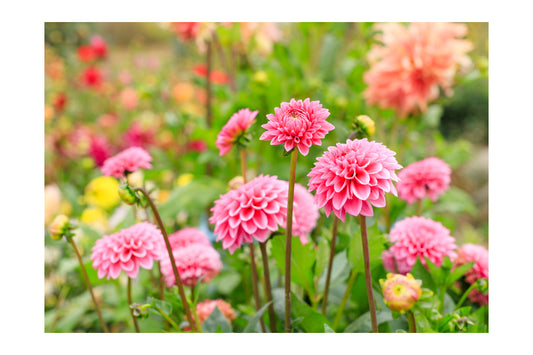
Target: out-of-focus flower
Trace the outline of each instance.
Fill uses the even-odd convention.
[[[130,87],[126,87],[121,91],[120,96],[120,100],[123,107],[127,110],[132,110],[136,108],[138,104],[139,98],[137,92],[134,88]]]
[[[145,126],[137,122],[133,122],[130,127],[124,134],[124,140],[126,143],[126,147],[137,147],[146,148],[151,145],[155,144],[155,133],[153,129]]]
[[[129,71],[124,69],[118,73],[118,81],[124,85],[129,85],[132,81],[132,77]]]
[[[96,57],[101,58],[105,58],[107,54],[107,44],[103,38],[99,35],[92,35],[90,39],[90,45],[92,48]]]
[[[283,182],[279,180],[274,176],[260,175],[249,182],[220,196],[211,210],[213,214],[208,221],[215,225],[214,232],[217,236],[217,241],[222,241],[222,247],[229,250],[231,254],[244,243],[251,243],[255,239],[261,242],[265,242],[271,233],[277,230],[286,218],[287,203],[286,188]]]
[[[308,243],[308,237],[312,230],[316,227],[318,219],[320,215],[318,205],[315,203],[313,195],[304,187],[296,182],[294,189],[292,234],[299,237],[302,244],[304,245]],[[288,189],[289,187],[288,182],[285,182],[287,191],[285,196],[288,196]],[[286,220],[285,220],[282,225],[286,225]]]
[[[252,111],[246,107],[233,114],[226,124],[222,128],[217,137],[216,141],[216,145],[219,150],[220,157],[230,152],[234,145],[237,144],[243,147],[246,143],[246,133],[249,127],[255,122],[255,118],[258,113],[258,110]]]
[[[411,274],[405,275],[388,273],[386,280],[379,280],[382,287],[384,298],[384,302],[391,310],[403,313],[411,309],[422,294],[422,290],[420,285]]]
[[[274,22],[240,22],[241,32],[241,36],[244,44],[247,46],[252,43],[256,45],[259,53],[266,56],[272,52],[273,44],[281,38],[281,32],[278,27],[278,24]]]
[[[97,120],[98,125],[102,128],[109,128],[114,126],[118,123],[119,119],[118,115],[112,114],[104,114],[100,116],[99,116]]]
[[[192,100],[194,96],[194,89],[192,85],[188,83],[179,83],[175,84],[172,90],[173,96],[177,103],[183,103],[188,102]]]
[[[112,176],[118,178],[124,177],[128,174],[136,171],[139,169],[151,169],[152,167],[151,162],[152,158],[148,152],[142,148],[138,147],[131,147],[106,160],[101,169],[103,174],[107,176]]]
[[[93,62],[96,58],[96,54],[92,46],[88,45],[81,45],[80,47],[79,45],[77,52],[78,58],[81,62],[86,63]]]
[[[480,279],[484,279],[488,280],[488,269],[489,265],[488,260],[488,251],[484,246],[467,243],[461,246],[458,250],[455,262],[455,267],[472,262],[474,263],[471,269],[466,272],[465,277],[465,281],[471,285]],[[475,289],[470,292],[468,297],[472,302],[476,302],[482,305],[488,305],[488,293],[484,294]]]
[[[221,299],[214,300],[207,300],[197,303],[196,310],[200,324],[202,324],[209,316],[215,308],[218,308],[220,311],[230,323],[236,318],[236,315],[230,304],[226,302]]]
[[[335,128],[332,124],[326,121],[330,114],[328,110],[323,108],[319,101],[312,101],[308,98],[303,101],[299,100],[291,99],[289,103],[283,101],[280,108],[275,108],[275,114],[267,114],[268,123],[260,126],[267,130],[261,135],[260,140],[270,140],[272,145],[284,144],[285,151],[290,151],[295,147],[299,150],[302,155],[307,156],[311,145],[321,145],[323,139],[327,133]]]
[[[55,110],[59,113],[63,111],[67,100],[66,94],[61,92],[62,93],[58,93],[55,95],[53,105]]]
[[[162,234],[156,226],[147,222],[141,222],[113,234],[107,235],[96,241],[95,245],[92,249],[91,261],[93,259],[93,267],[98,273],[98,278],[117,278],[122,270],[131,278],[136,278],[140,268],[151,269],[153,265],[153,261],[161,260],[164,251],[163,238]]]
[[[185,173],[183,174],[182,174],[175,180],[174,185],[179,187],[188,185],[194,178],[194,175],[189,173]]]
[[[209,78],[210,82],[218,84],[227,84],[229,81],[229,76],[222,72],[217,70],[211,70]],[[198,64],[193,67],[193,71],[197,76],[206,78],[207,74],[207,68],[208,67],[203,64]]]
[[[58,213],[62,197],[61,192],[59,188],[56,184],[45,185],[44,191],[45,207],[45,225],[48,225],[54,216]]]
[[[55,111],[52,105],[45,105],[45,122],[48,122],[54,117]]]
[[[200,244],[212,246],[208,239],[206,235],[202,231],[197,228],[191,227],[187,227],[169,235],[168,237],[172,250],[176,250],[180,248],[184,248],[194,244]]]
[[[261,70],[254,73],[253,77],[252,77],[254,81],[260,84],[264,84],[268,82],[268,76],[266,72]]]
[[[186,41],[190,40],[195,39],[198,34],[200,27],[200,22],[171,22],[171,26],[173,30],[178,36],[181,40]]]
[[[187,148],[191,151],[199,153],[202,153],[206,151],[207,149],[207,144],[204,140],[198,139],[194,140],[193,140],[187,143]]]
[[[391,230],[389,238],[393,244],[390,249],[383,252],[382,257],[385,268],[390,271],[403,274],[410,272],[418,257],[424,266],[426,264],[426,257],[435,265],[440,266],[444,257],[447,256],[453,261],[456,256],[456,249],[455,238],[450,235],[450,231],[440,223],[424,217],[414,216],[397,222]]]
[[[51,223],[49,227],[49,229],[50,237],[55,240],[59,240],[63,237],[65,233],[67,233],[70,226],[69,218],[65,215],[61,214],[62,215],[57,215]]]
[[[192,286],[196,284],[201,277],[201,282],[207,283],[211,281],[214,276],[218,275],[222,267],[220,256],[216,250],[210,244],[194,243],[184,247],[177,247],[172,250],[173,254],[181,281],[186,286]],[[176,283],[174,276],[170,260],[168,255],[161,260],[161,271],[167,286],[170,287]]]
[[[101,167],[106,159],[111,156],[111,147],[106,137],[102,135],[92,135],[89,148],[89,154],[93,160],[96,166]]]
[[[425,111],[428,103],[439,96],[439,87],[448,95],[452,94],[451,86],[458,68],[470,65],[471,59],[465,54],[472,49],[472,44],[468,41],[460,38],[465,36],[467,32],[467,25],[455,23],[438,23],[412,23],[407,27],[398,23],[377,24],[375,29],[382,32],[376,37],[382,44],[374,46],[369,52],[367,57],[371,66],[364,76],[364,81],[369,85],[364,94],[369,104],[377,104],[381,107],[395,109],[400,117],[419,111]]]
[[[82,83],[87,86],[89,87],[96,88],[101,86],[104,80],[103,74],[101,70],[99,68],[94,66],[91,66],[87,68],[82,72]]]
[[[100,232],[104,232],[108,226],[108,215],[105,210],[99,207],[89,207],[84,209],[80,217],[80,221],[83,223]]]
[[[94,179],[86,186],[85,190],[84,199],[86,203],[91,206],[96,206],[108,210],[117,205],[120,201],[117,191],[119,184],[116,179],[106,176],[99,176]]]
[[[400,180],[397,185],[399,198],[406,201],[411,204],[417,200],[421,200],[427,196],[433,201],[437,200],[438,196],[443,194],[449,187],[451,179],[451,170],[449,165],[439,158],[431,157],[411,164],[404,168],[399,174]]]
[[[339,143],[335,146],[330,146],[326,152],[318,159],[308,176],[310,177],[308,186],[310,191],[316,191],[315,200],[319,207],[324,207],[327,217],[333,211],[338,218],[344,221],[346,213],[355,216],[361,215],[366,216],[373,216],[373,207],[384,207],[386,203],[385,193],[398,194],[392,181],[398,181],[395,170],[401,168],[394,157],[395,153],[382,144],[364,139],[360,140],[348,140],[345,144]]]

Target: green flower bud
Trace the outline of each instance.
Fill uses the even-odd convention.
[[[118,193],[121,200],[125,203],[129,205],[133,205],[140,201],[137,195],[133,189],[127,184],[121,184],[118,189]]]
[[[61,240],[64,235],[69,234],[70,225],[69,218],[65,215],[62,214],[55,217],[55,218],[49,226],[49,232],[52,239],[57,240]]]
[[[366,138],[368,138],[372,137],[375,133],[375,124],[373,120],[369,117],[365,115],[360,115],[358,116],[357,116],[353,124],[353,128],[358,134],[364,136],[360,138],[368,137]]]

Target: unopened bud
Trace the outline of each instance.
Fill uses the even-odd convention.
[[[360,132],[366,137],[371,137],[374,135],[375,131],[375,124],[373,120],[369,117],[365,115],[361,115],[357,116],[354,122],[354,128],[355,130]]]
[[[241,176],[236,176],[230,180],[228,184],[230,190],[236,189],[240,186],[244,184],[244,178]]]
[[[411,309],[416,302],[420,297],[422,293],[422,290],[420,285],[410,273],[405,276],[400,274],[395,274],[389,273],[386,280],[380,280],[382,287],[384,298],[384,302],[391,310],[403,313]]]
[[[121,184],[118,189],[118,193],[121,200],[125,203],[129,205],[133,205],[137,203],[139,199],[135,192],[128,184]]]
[[[65,215],[62,214],[55,217],[55,218],[50,225],[49,228],[50,235],[52,239],[57,240],[61,240],[64,235],[68,233],[70,227],[69,218]]]

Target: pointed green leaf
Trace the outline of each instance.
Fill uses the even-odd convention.
[[[232,329],[230,324],[226,318],[218,308],[217,306],[209,316],[202,324],[202,330],[205,332],[215,333],[216,332],[231,333]]]
[[[259,321],[262,316],[266,311],[268,307],[272,302],[272,301],[266,304],[257,311],[257,312],[251,319],[246,326],[243,331],[245,333],[256,332],[257,330],[257,326],[259,323]]]

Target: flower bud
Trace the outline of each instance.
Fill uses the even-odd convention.
[[[49,231],[51,238],[55,240],[59,240],[67,233],[70,226],[69,220],[67,216],[62,214],[57,216],[54,219],[51,223],[49,227]]]
[[[403,313],[411,309],[418,299],[420,298],[422,291],[420,284],[416,281],[412,275],[408,273],[406,276],[398,274],[387,273],[387,280],[380,280],[384,297],[384,302],[391,310]]]
[[[138,196],[136,194],[131,188],[128,184],[121,184],[118,189],[118,193],[119,195],[121,200],[125,203],[129,205],[133,205],[137,203],[139,200]]]
[[[230,180],[228,184],[230,190],[236,189],[240,186],[244,184],[244,178],[241,176],[236,176]]]
[[[373,136],[375,132],[375,124],[373,120],[369,117],[365,115],[360,115],[355,118],[354,126],[355,130],[360,131],[364,136],[369,137]]]

